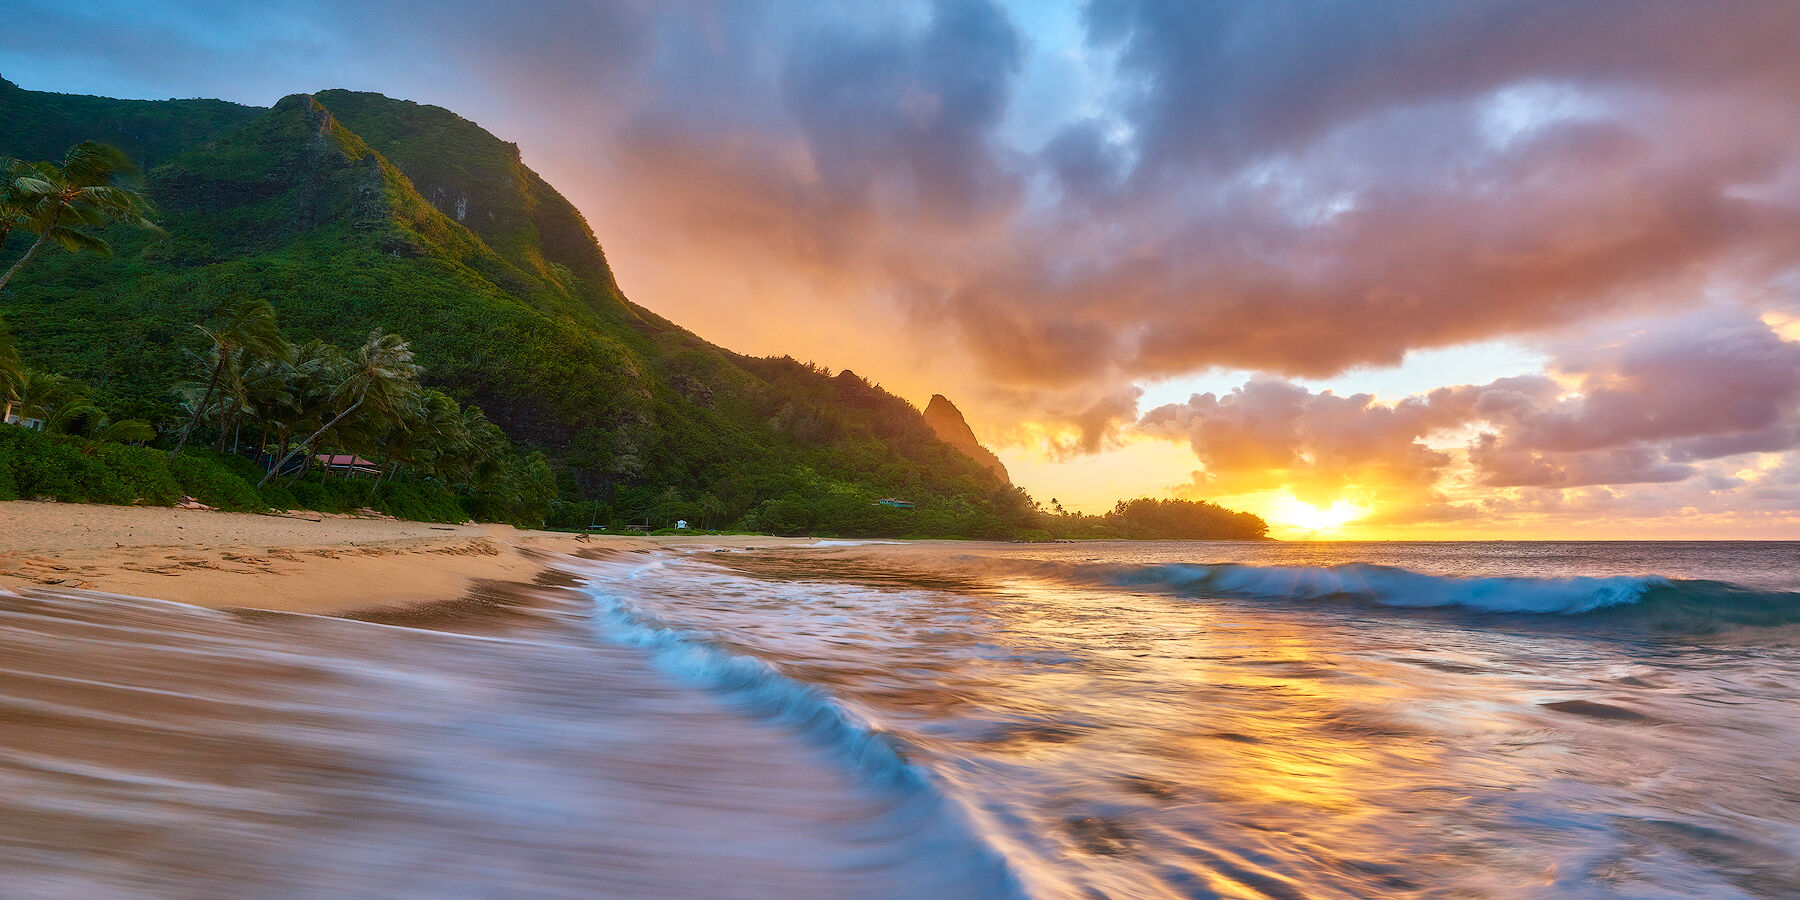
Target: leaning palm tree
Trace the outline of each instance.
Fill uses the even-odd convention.
[[[39,237],[0,279],[0,290],[51,240],[71,251],[89,250],[108,256],[112,250],[105,240],[81,228],[120,223],[156,230],[156,226],[147,217],[151,210],[148,200],[136,189],[125,182],[138,176],[138,168],[116,147],[87,140],[70,148],[60,166],[47,161],[23,166],[15,160],[5,160],[4,187],[0,189],[0,227],[6,236],[16,228],[31,231]]]
[[[280,333],[272,306],[265,300],[242,300],[224,309],[215,327],[195,326],[210,342],[209,355],[203,364],[207,371],[206,387],[193,411],[188,424],[171,455],[177,455],[188,441],[199,423],[210,411],[216,393],[229,376],[239,375],[247,363],[263,359],[285,361],[291,357],[293,350]]]
[[[417,379],[422,368],[413,362],[413,355],[407,342],[398,336],[376,329],[351,358],[347,376],[333,393],[334,402],[341,406],[338,413],[274,464],[259,483],[259,487],[297,455],[308,450],[322,437],[355,413],[367,419],[380,422],[399,422],[402,412],[419,390]]]

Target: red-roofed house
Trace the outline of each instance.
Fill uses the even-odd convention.
[[[364,475],[376,478],[382,474],[380,467],[375,463],[353,455],[323,454],[315,456],[315,461],[329,470],[346,475]]]

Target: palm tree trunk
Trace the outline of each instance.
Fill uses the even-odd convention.
[[[215,443],[215,452],[223,453],[228,439],[231,435],[233,424],[235,416],[222,409],[221,413],[220,430],[219,436]]]
[[[29,247],[27,251],[0,279],[0,290],[3,290],[5,286],[24,265],[30,261],[54,230],[66,206],[65,202],[58,207],[57,211],[49,223],[43,230],[36,241]]]
[[[302,450],[308,449],[317,439],[358,408],[366,398],[367,390],[366,386],[356,402],[333,418],[301,443],[300,447],[290,451],[280,460],[269,471],[258,484],[258,488],[266,483],[272,475]]]
[[[378,468],[375,476],[372,480],[372,484],[368,495],[371,505],[374,500],[377,492],[383,481],[383,473]]]
[[[224,364],[224,357],[222,353],[219,361],[215,366],[215,370],[209,382],[208,388],[201,402],[196,408],[194,414],[177,445],[170,453],[171,458],[178,454],[191,436],[205,410],[209,405],[221,375]]]

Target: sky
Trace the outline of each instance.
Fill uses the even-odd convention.
[[[216,97],[265,106],[287,94],[345,87],[442,105],[521,145],[525,160],[585,212],[630,297],[728,348],[852,369],[917,404],[943,392],[1037,499],[1095,512],[1136,495],[1206,498],[1265,515],[1277,536],[1357,538],[1800,538],[1800,113],[1800,4],[1756,0],[1259,2],[1120,0],[1116,2],[579,2],[572,0],[281,3],[16,0],[0,39],[0,74],[28,88],[135,98]]]

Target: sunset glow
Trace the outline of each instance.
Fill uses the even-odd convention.
[[[1289,496],[1282,496],[1264,515],[1278,535],[1289,537],[1333,538],[1338,537],[1344,525],[1367,515],[1371,511],[1342,500],[1335,501],[1327,507],[1321,508]]]
[[[334,3],[220,23],[195,8],[157,22],[157,51],[96,56],[57,35],[131,17],[40,10],[0,38],[10,77],[29,87],[147,97],[208,95],[265,105],[292,91],[344,84],[451,107],[502,135],[586,214],[630,298],[728,349],[851,369],[920,406],[943,392],[1035,498],[1096,512],[1127,496],[1216,498],[1286,492],[1294,505],[1261,508],[1291,529],[1341,535],[1585,535],[1595,525],[1664,536],[1800,537],[1800,115],[1792,4],[1659,4],[1656,16],[1621,16],[1596,4],[1525,3],[1521,14],[1452,16],[1405,4],[1333,7],[1292,28],[1266,4],[1207,5],[1143,0],[1091,5],[947,0],[874,7],[648,6],[500,17],[476,7],[425,19]],[[297,32],[332,37],[304,56],[266,52]],[[443,62],[393,69],[393,57]]]
[[[0,29],[0,803],[0,897],[1046,898],[1800,898],[1800,94],[1800,0],[443,0],[17,1]]]

